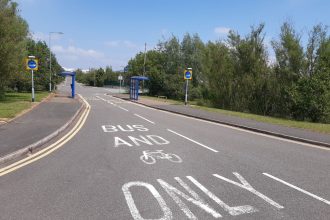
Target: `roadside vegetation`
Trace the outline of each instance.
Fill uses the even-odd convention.
[[[235,111],[225,110],[217,108],[200,105],[199,101],[195,100],[190,102],[189,105],[192,108],[199,109],[210,112],[222,114],[230,116],[238,117],[246,119],[254,120],[254,121],[267,123],[295,128],[305,129],[308,130],[328,134],[330,134],[330,124],[322,123],[317,123],[302,121],[293,120],[287,119],[268,116],[264,116],[255,114],[239,112]],[[167,99],[149,96],[144,95],[139,98],[145,99],[149,99],[158,101],[162,102],[166,102],[172,105],[184,105],[185,102],[171,99]]]
[[[6,93],[5,97],[0,101],[0,119],[7,119],[15,117],[15,116],[21,112],[26,109],[29,109],[33,105],[31,102],[31,94],[26,92],[24,93],[12,92],[8,92],[10,93]],[[49,95],[49,93],[44,91],[45,92],[36,92],[35,97],[35,102],[39,102],[43,99]]]
[[[193,70],[193,78],[189,85],[189,101],[194,101],[199,105],[231,111],[248,113],[252,114],[292,120],[323,123],[330,123],[330,39],[327,26],[320,24],[315,25],[308,33],[306,45],[302,43],[302,36],[290,22],[284,22],[280,28],[278,37],[266,43],[265,24],[252,26],[249,35],[241,36],[238,32],[231,30],[226,39],[204,43],[197,34],[192,35],[187,33],[182,40],[174,36],[166,40],[160,41],[155,49],[147,51],[146,73],[150,80],[145,83],[150,96],[165,96],[170,99],[183,100],[185,91],[185,83],[183,79],[183,71],[190,66]],[[77,80],[87,85],[93,86],[118,85],[118,74],[124,75],[125,85],[129,85],[129,78],[134,75],[142,75],[144,67],[144,53],[139,53],[130,60],[127,67],[128,73],[113,72],[110,66],[105,69],[91,69],[87,74],[78,70]],[[273,56],[269,55],[272,50]]]
[[[39,61],[39,70],[34,72],[34,79],[36,95],[36,102],[47,95],[47,91],[49,87],[49,53],[50,51],[45,41],[35,41],[29,31],[27,22],[20,16],[17,2],[9,0],[0,0],[0,85],[0,118],[9,118],[13,117],[19,112],[30,107],[31,105],[31,77],[31,72],[26,70],[25,59],[30,55],[34,55]],[[52,83],[58,83],[64,79],[55,74],[63,70],[62,68],[58,63],[54,54],[52,54]]]
[[[201,105],[232,111],[248,113],[265,116],[302,121],[325,123],[330,123],[330,39],[327,27],[322,24],[315,25],[308,33],[306,46],[302,44],[302,36],[290,22],[284,22],[279,31],[278,37],[270,42],[266,42],[265,24],[251,27],[250,33],[242,37],[238,32],[231,30],[226,39],[204,43],[197,34],[186,34],[182,40],[174,36],[166,40],[160,41],[157,48],[147,52],[146,75],[151,79],[146,83],[151,96],[165,96],[172,99],[184,100],[185,83],[183,79],[183,71],[190,66],[193,70],[193,78],[189,86],[189,101],[195,101]],[[139,53],[129,61],[126,80],[133,75],[141,75],[143,71],[144,53]],[[272,58],[268,57],[272,48],[274,54]]]

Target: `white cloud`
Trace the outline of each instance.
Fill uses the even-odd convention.
[[[38,41],[44,41],[48,43],[49,41],[49,33],[37,32],[31,32],[30,35],[33,40]],[[54,41],[61,39],[62,34],[60,34],[52,33],[51,36],[51,40]]]
[[[227,35],[231,29],[227,27],[216,27],[214,30],[215,33],[221,35]]]
[[[111,48],[118,47],[122,47],[134,49],[137,48],[137,45],[130,41],[126,40],[119,40],[115,41],[108,41],[104,43],[106,46]]]
[[[128,48],[137,48],[137,45],[136,45],[130,41],[124,40],[126,41],[123,41],[124,46]]]
[[[64,47],[59,45],[52,46],[52,50],[56,55],[58,59],[59,63],[65,67],[65,69],[70,70],[79,68],[81,69],[98,68],[102,67],[103,68],[107,66],[112,66],[113,69],[116,70],[122,69],[122,66],[127,66],[128,59],[123,57],[119,57],[109,56],[102,52],[91,49],[86,49],[80,48],[73,46]],[[129,42],[125,42],[129,45],[126,45],[130,47]]]
[[[40,32],[32,32],[31,35],[32,39],[36,41],[47,41],[48,39],[48,35],[44,33]]]
[[[118,47],[120,42],[118,41],[107,41],[109,42],[105,42],[104,44],[109,47]]]
[[[72,46],[65,48],[63,46],[55,45],[51,48],[53,52],[65,55],[66,56],[69,58],[73,59],[81,57],[93,58],[97,59],[104,58],[104,54],[100,52],[90,49],[85,49],[79,48]]]

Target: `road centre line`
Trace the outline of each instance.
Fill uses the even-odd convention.
[[[170,129],[167,129],[168,131],[179,136],[192,142],[205,148],[216,153],[218,153],[218,151],[212,148],[198,142],[185,136],[174,131]]]
[[[137,114],[133,114],[136,116],[152,124],[154,124],[156,123],[143,117]]]
[[[36,161],[50,154],[60,148],[74,137],[80,130],[86,121],[90,111],[91,107],[87,101],[80,95],[79,95],[87,107],[81,116],[78,120],[78,121],[70,131],[56,142],[45,148],[28,157],[0,169],[0,177],[7,174],[12,172],[18,169]]]
[[[120,106],[117,107],[123,110],[128,112],[129,110],[126,109]]]
[[[123,110],[128,112],[129,110],[120,106],[119,106],[115,104],[109,100],[107,100],[101,97],[97,96],[96,97],[100,99],[101,99],[101,100],[106,102]]]
[[[330,201],[327,200],[320,197],[305,190],[291,184],[285,181],[278,178],[267,173],[263,173],[263,175],[267,176],[272,179],[284,184],[285,185],[286,185],[301,192],[314,198],[327,204],[328,205],[330,205]]]
[[[164,113],[177,116],[178,117],[186,118],[192,120],[198,121],[214,125],[227,128],[234,130],[241,131],[243,132],[252,134],[269,138],[285,142],[287,142],[299,145],[315,148],[323,150],[330,151],[330,148],[320,146],[306,143],[292,140],[287,139],[270,135],[260,133],[235,127],[228,125],[223,124],[209,121],[196,118],[190,117],[183,115],[178,114],[166,111],[166,110],[157,109],[150,107],[138,103],[132,102],[128,102],[131,104],[135,105],[148,109],[156,111],[164,112]],[[112,98],[121,100],[121,99],[111,96]]]

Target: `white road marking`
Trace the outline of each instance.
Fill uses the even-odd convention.
[[[137,114],[133,114],[136,116],[152,124],[155,124],[155,122],[149,120]]]
[[[220,123],[213,122],[195,118],[190,117],[183,115],[178,114],[170,112],[164,110],[156,109],[137,103],[126,101],[124,102],[126,102],[137,106],[155,111],[159,111],[168,114],[173,115],[179,117],[186,118],[188,119],[206,123],[235,130],[244,132],[273,139],[282,141],[296,144],[309,147],[325,150],[330,151],[330,148],[320,146],[292,140],[287,139],[274,136],[260,133],[247,130],[240,128],[234,127],[229,125],[225,125]],[[111,96],[111,97],[115,99],[122,100],[122,99]]]
[[[303,193],[312,197],[327,204],[328,205],[330,205],[330,201],[329,201],[318,196],[307,191],[302,189],[287,182],[278,178],[267,173],[262,173],[266,176],[284,184]]]
[[[248,205],[241,206],[231,207],[221,200],[211,192],[195,179],[191,176],[187,176],[187,178],[199,188],[207,195],[212,199],[221,207],[231,215],[235,216],[240,215],[247,213],[251,213],[258,212],[258,210],[252,206]]]
[[[218,151],[212,148],[200,143],[185,136],[174,131],[170,129],[167,129],[168,131],[179,136],[188,140],[207,149],[216,153],[218,153]]]
[[[134,137],[132,136],[128,136],[128,137],[133,144],[130,143],[119,137],[114,137],[114,147],[117,147],[121,145],[125,145],[129,147],[132,147],[133,145],[137,146],[141,146],[139,142],[150,145],[166,145],[170,144],[170,142],[163,138],[159,136],[155,135],[146,135],[146,137],[145,137],[142,135],[140,135],[139,138]]]
[[[141,215],[135,204],[133,197],[129,189],[129,188],[133,186],[144,187],[150,191],[153,196],[157,201],[163,212],[163,216],[158,220],[170,220],[174,218],[170,209],[167,205],[164,200],[154,186],[148,183],[140,182],[130,182],[128,183],[127,183],[122,186],[122,190],[131,213],[132,217],[136,220],[141,220],[146,219],[141,216]]]
[[[233,174],[239,179],[242,184],[236,182],[224,177],[217,174],[213,174],[213,176],[214,176],[225,181],[237,186],[241,188],[245,189],[259,197],[267,202],[272,205],[279,209],[285,208],[268,197],[254,189],[239,173],[235,172]]]
[[[185,213],[188,218],[188,219],[192,219],[197,220],[197,218],[190,210],[187,206],[179,197],[180,196],[186,200],[190,202],[204,210],[206,212],[210,214],[215,218],[223,217],[221,215],[212,208],[205,202],[194,192],[189,188],[186,188],[187,185],[185,184],[184,188],[188,189],[190,193],[194,198],[192,198],[187,195],[171,185],[161,179],[156,179],[163,188],[171,197],[178,205],[183,212]],[[179,183],[184,183],[180,179]],[[178,180],[178,178],[175,179]]]
[[[94,96],[97,98],[103,101],[107,102],[107,100],[99,96]]]
[[[155,164],[157,159],[166,159],[174,163],[182,163],[182,159],[177,155],[172,153],[164,153],[163,150],[157,150],[152,152],[147,150],[142,152],[144,154],[140,156],[140,160],[145,163],[149,165],[151,164]]]
[[[128,112],[129,110],[124,108],[120,106],[117,107],[123,110]]]
[[[100,99],[101,99],[101,100],[106,102],[121,109],[128,112],[129,110],[115,104],[109,100],[107,100],[101,97],[97,96],[96,97]]]

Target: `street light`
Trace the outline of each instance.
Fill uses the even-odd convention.
[[[54,34],[65,34],[62,32],[49,32],[49,63],[50,61],[49,66],[50,71],[49,78],[49,89],[50,93],[52,90],[52,86],[51,82],[52,78],[52,66],[51,57],[52,59],[51,52],[51,35]]]

